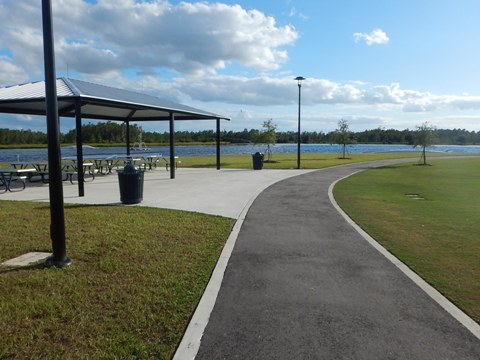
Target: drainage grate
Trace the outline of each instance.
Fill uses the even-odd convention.
[[[421,195],[417,194],[407,194],[405,195],[411,199],[416,200],[424,200],[424,199]]]

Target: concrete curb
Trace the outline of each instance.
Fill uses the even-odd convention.
[[[476,322],[429,284],[402,262],[381,245],[373,238],[356,224],[338,205],[333,195],[333,188],[338,182],[364,170],[360,170],[353,173],[333,182],[329,187],[328,192],[329,199],[335,208],[346,220],[366,241],[391,262],[445,310],[471,332],[475,336],[480,340],[480,325]]]

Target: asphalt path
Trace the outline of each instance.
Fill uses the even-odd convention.
[[[335,181],[358,170],[366,169],[370,164],[355,164],[321,170],[280,181],[263,191],[252,204],[241,229],[226,269],[220,290],[195,359],[451,359],[480,359],[480,340],[462,325],[384,256],[373,247],[336,211],[328,197],[328,188]],[[390,162],[375,162],[376,166]]]

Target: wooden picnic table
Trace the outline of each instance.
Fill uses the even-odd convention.
[[[27,178],[32,174],[36,173],[36,169],[32,168],[24,168],[20,169],[12,168],[0,168],[0,188],[4,188],[3,193],[8,191],[12,192],[17,191],[21,191],[25,189],[26,185],[25,179]],[[16,180],[20,180],[22,184],[21,188],[17,190],[13,190],[11,186],[13,181],[18,181]]]

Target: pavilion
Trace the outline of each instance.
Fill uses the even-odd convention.
[[[220,170],[220,120],[231,120],[226,117],[149,95],[127,90],[106,86],[69,78],[56,78],[56,85],[59,117],[70,117],[76,119],[76,132],[77,162],[81,169],[83,165],[82,134],[82,118],[125,122],[127,130],[126,139],[127,155],[129,155],[130,145],[129,123],[143,121],[169,121],[170,145],[170,164],[174,164],[175,152],[174,124],[176,120],[216,120],[216,167]],[[0,88],[0,113],[6,113],[36,115],[46,115],[45,81],[29,83]],[[84,195],[83,172],[79,171],[78,187],[79,197]],[[175,179],[175,166],[170,166],[170,178]]]

